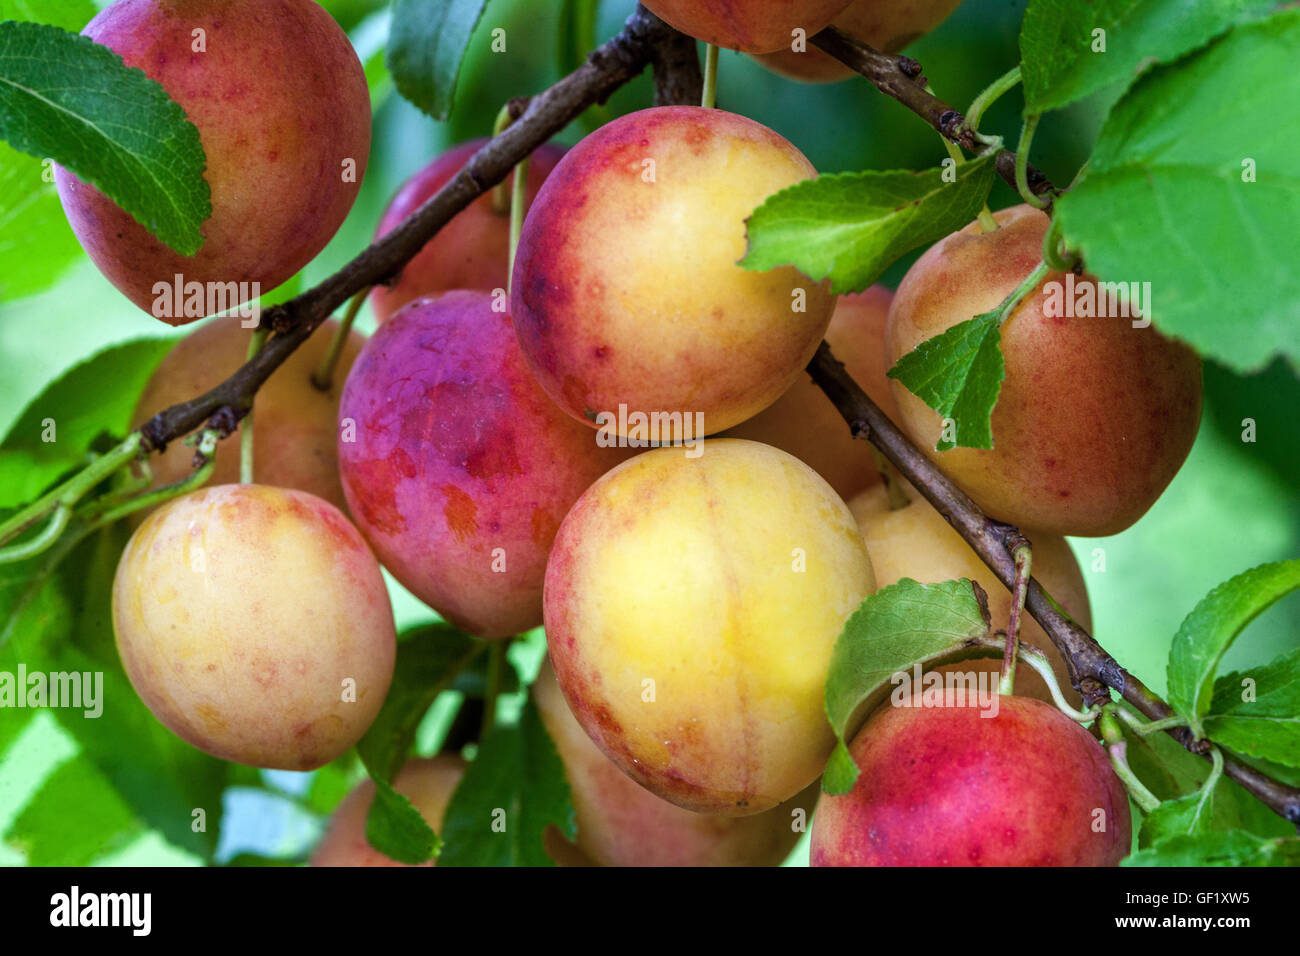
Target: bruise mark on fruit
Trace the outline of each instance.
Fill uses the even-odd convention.
[[[357,510],[368,525],[391,536],[406,531],[407,523],[397,507],[396,488],[401,479],[414,476],[409,456],[398,447],[385,459],[372,459],[355,463],[343,473]]]
[[[552,514],[542,507],[534,507],[531,518],[531,534],[533,542],[539,545],[544,545],[554,539],[558,526],[558,522]]]
[[[477,532],[476,512],[477,508],[472,498],[458,487],[448,484],[441,488],[446,499],[444,514],[448,527],[459,542],[463,542]]]

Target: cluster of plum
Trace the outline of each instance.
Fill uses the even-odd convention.
[[[876,403],[992,516],[1028,530],[1036,575],[1076,621],[1090,623],[1084,580],[1062,536],[1118,533],[1148,510],[1187,455],[1200,417],[1200,365],[1192,352],[1127,319],[1065,319],[1044,314],[1041,295],[1028,295],[1001,328],[1007,375],[992,420],[996,449],[934,452],[940,417],[884,372],[919,343],[1001,302],[1038,265],[1049,218],[1028,206],[1001,211],[996,231],[973,224],[929,248],[898,287],[837,298],[793,269],[744,271],[745,218],[770,195],[816,173],[797,148],[763,125],[717,109],[659,106],[613,120],[568,151],[545,145],[527,167],[529,209],[509,276],[509,222],[485,195],[456,217],[371,301],[380,326],[368,341],[354,334],[341,359],[344,386],[321,391],[310,380],[332,332],[318,332],[257,394],[255,484],[238,484],[236,442],[221,443],[212,486],[170,501],[143,519],[121,559],[114,590],[114,623],[125,670],[154,715],[180,736],[222,759],[306,771],[343,755],[372,723],[393,677],[395,629],[380,566],[453,624],[490,641],[545,625],[550,658],[531,691],[566,767],[579,825],[576,846],[548,833],[551,856],[564,863],[776,864],[791,850],[834,742],[822,705],[832,648],[848,617],[874,589],[907,577],[926,582],[967,576],[986,588],[994,621],[1007,619],[1011,595],[918,493],[889,497],[867,451],[802,371],[824,336]],[[59,186],[74,229],[109,279],[134,299],[171,274],[273,284],[297,271],[332,236],[358,189],[337,175],[341,157],[367,155],[369,107],[363,75],[347,38],[311,0],[224,4],[118,0],[86,30],[162,83],[196,123],[208,153],[213,212],[200,256],[179,260],[92,188],[64,175]],[[813,863],[832,865],[920,863],[1115,863],[1129,851],[1128,801],[1095,739],[1051,705],[1043,682],[1027,674],[993,720],[969,708],[885,708],[870,717],[850,748],[863,773],[851,794],[821,798],[813,824]],[[203,325],[165,358],[140,401],[141,417],[215,386],[244,360],[252,333],[230,316]],[[750,41],[717,11],[778,8],[862,31],[871,2],[692,3],[661,0],[646,5],[693,36],[763,55],[788,43],[790,23],[755,16],[766,38]],[[618,410],[702,418],[707,443],[642,449],[607,424]],[[465,764],[451,755],[410,762],[396,782],[436,828]],[[363,838],[369,784],[346,800],[315,857],[317,863],[386,863]],[[399,191],[378,229],[389,232],[449,180],[481,143],[467,143],[440,157]],[[232,78],[227,41],[260,64],[256,88],[227,96]],[[191,452],[177,445],[154,461],[158,485],[185,477]],[[1044,632],[1028,621],[1023,637],[1066,669]],[[311,90],[329,91],[329,110],[287,104]],[[209,28],[208,53],[185,56],[195,25]],[[956,4],[915,3],[925,27]]]

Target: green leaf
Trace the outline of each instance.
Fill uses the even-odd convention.
[[[53,180],[52,166],[48,168],[41,161],[18,152],[0,141],[0,301],[16,299],[42,291],[53,283],[69,265],[82,255],[82,251],[65,218]]]
[[[1208,793],[1195,792],[1185,796],[1163,802],[1150,813],[1143,822],[1139,835],[1139,846],[1144,848],[1178,836],[1192,836],[1209,831],[1213,808],[1214,795],[1212,791]]]
[[[1063,107],[1113,83],[1129,83],[1144,70],[1158,63],[1168,63],[1199,47],[1229,28],[1245,12],[1273,7],[1274,0],[1122,0],[1030,0],[1022,23],[1020,45],[1027,114]],[[1104,31],[1104,51],[1094,49],[1097,30]]]
[[[0,508],[11,507],[31,500],[68,469],[84,464],[86,454],[98,436],[124,437],[129,429],[137,400],[159,362],[175,343],[174,339],[152,338],[115,345],[65,371],[29,403],[0,444]]]
[[[37,22],[52,25],[68,31],[76,32],[81,30],[97,12],[95,5],[89,0],[0,0],[0,21],[8,20]]]
[[[530,697],[517,724],[497,724],[481,742],[477,754],[449,803],[443,827],[443,849],[438,866],[553,866],[543,846],[543,832],[553,824],[569,839],[576,838],[576,821],[563,765]]]
[[[1210,709],[1214,687],[1214,679],[1220,660],[1243,628],[1259,614],[1285,595],[1300,586],[1300,559],[1263,565],[1243,573],[1214,588],[1183,621],[1172,642],[1168,666],[1168,701],[1177,713],[1188,718],[1189,724],[1198,737],[1205,736],[1201,720]]]
[[[399,641],[392,684],[378,715],[357,746],[358,753],[373,778],[391,781],[405,763],[420,722],[439,693],[450,686],[460,670],[484,651],[485,645],[449,624],[438,622],[405,633]]]
[[[106,854],[124,846],[143,832],[141,824],[105,777],[83,756],[65,761],[47,777],[5,835],[5,842],[25,853],[29,866],[83,866]]]
[[[927,585],[905,578],[867,597],[846,623],[834,649],[825,688],[825,707],[828,720],[837,736],[837,744],[822,780],[824,791],[835,795],[849,792],[859,773],[847,750],[847,743],[863,717],[890,693],[890,686],[899,684],[896,675],[907,675],[912,667],[991,654],[990,650],[973,644],[990,633],[987,612],[980,604],[968,579]]]
[[[1162,801],[1174,801],[1200,791],[1211,769],[1210,761],[1189,752],[1168,734],[1160,732],[1139,736],[1125,723],[1120,723],[1125,736],[1129,765],[1146,786]],[[1294,833],[1294,828],[1228,777],[1220,776],[1209,805],[1211,828],[1215,830],[1243,829],[1265,836],[1283,836]],[[1135,710],[1124,701],[1119,705],[1135,715]]]
[[[1240,753],[1300,768],[1300,648],[1261,666],[1242,672],[1232,672],[1215,680],[1209,711],[1203,721],[1206,735],[1212,740]]]
[[[486,5],[486,0],[394,0],[387,56],[388,66],[400,94],[436,120],[445,120],[450,115],[459,71],[471,37]]]
[[[911,249],[933,242],[969,224],[984,206],[995,176],[992,155],[955,166],[955,182],[944,182],[945,168],[916,173],[911,171],[872,171],[821,176],[795,184],[769,197],[747,220],[748,249],[740,264],[748,270],[761,271],[792,265],[816,282],[830,277],[835,294],[861,291],[877,280],[887,267]]]
[[[1058,200],[1055,211],[1068,245],[1081,251],[1089,271],[1108,281],[1150,281],[1150,317],[1162,331],[1242,372],[1258,368],[1276,353],[1300,360],[1300,271],[1294,268],[1294,233],[1300,210],[1300,113],[1277,105],[1300,100],[1300,10],[1288,10],[1236,28],[1204,50],[1144,76],[1113,109],[1101,132],[1085,179]]]
[[[200,227],[211,214],[209,185],[203,178],[206,159],[197,130],[162,87],[139,70],[126,67],[120,56],[105,46],[55,27],[32,23],[0,22],[0,136],[18,149],[38,158],[50,157],[102,191],[162,241],[182,255],[194,255],[203,243]]]
[[[427,861],[438,851],[440,844],[437,836],[420,813],[405,796],[397,792],[387,780],[375,778],[375,796],[366,819],[366,837],[371,846],[395,860],[413,865]]]
[[[1128,867],[1171,867],[1230,866],[1241,867],[1300,866],[1300,840],[1294,837],[1265,839],[1244,831],[1236,830],[1203,834],[1196,836],[1178,836],[1163,841],[1153,847],[1136,852],[1123,861],[1122,865]]]
[[[959,446],[988,449],[994,447],[990,419],[1006,374],[1000,346],[1000,325],[1004,314],[998,309],[956,324],[939,335],[920,343],[912,352],[903,355],[887,375],[899,381],[944,418],[951,421],[952,439],[941,438],[935,447],[940,451]]]

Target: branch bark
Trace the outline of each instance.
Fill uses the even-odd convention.
[[[831,26],[810,38],[812,43],[863,76],[881,91],[899,102],[924,120],[946,139],[977,155],[983,155],[993,148],[969,129],[963,114],[925,89],[927,82],[917,61],[905,56],[885,54]],[[1026,171],[1031,192],[1050,202],[1056,191],[1051,182],[1031,164]],[[998,174],[1014,189],[1016,153],[999,148],[995,163]]]
[[[911,443],[849,375],[824,341],[808,367],[809,374],[835,405],[856,436],[872,442],[899,471],[936,508],[1008,588],[1014,587],[1016,574],[1012,548],[1021,535],[1014,527],[989,519],[964,492],[938,470],[928,457]],[[1115,661],[1092,636],[1066,615],[1036,579],[1030,578],[1025,606],[1063,655],[1073,684],[1079,689],[1087,705],[1108,700],[1111,687],[1147,718],[1159,720],[1173,715],[1168,705]],[[1300,789],[1287,786],[1225,754],[1225,773],[1288,821],[1300,825]],[[1208,756],[1208,743],[1194,741],[1187,727],[1168,728],[1167,732],[1190,752]]]
[[[602,102],[654,60],[670,65],[681,59],[681,36],[638,4],[622,31],[590,54],[585,64],[544,92],[529,99],[519,118],[477,152],[463,169],[401,225],[371,245],[340,270],[315,287],[265,313],[261,319],[275,331],[262,350],[225,382],[203,395],[159,412],[141,428],[145,450],[160,450],[206,422],[227,436],[251,409],[254,395],[266,380],[330,314],[360,290],[391,279],[450,219],[510,173],[514,166],[590,106]],[[689,79],[677,82],[683,91],[689,88]],[[658,52],[677,50],[676,57]]]

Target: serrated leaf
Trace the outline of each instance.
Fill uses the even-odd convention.
[[[1300,559],[1262,565],[1236,576],[1213,589],[1183,621],[1171,644],[1168,666],[1168,701],[1177,713],[1187,718],[1191,727],[1198,737],[1204,736],[1202,719],[1210,708],[1214,686],[1214,678],[1220,661],[1239,633],[1253,619],[1290,591],[1300,588]]]
[[[388,66],[400,95],[437,120],[446,120],[451,112],[458,74],[471,37],[486,5],[486,0],[395,0],[387,49]]]
[[[1096,0],[1030,0],[1021,24],[1020,45],[1027,114],[1063,107],[1111,84],[1130,82],[1154,64],[1170,62],[1210,41],[1227,29],[1246,12],[1273,7],[1273,0]],[[1097,31],[1103,31],[1104,51],[1096,50]]]
[[[0,22],[0,136],[18,149],[38,158],[50,157],[102,191],[164,243],[182,255],[194,255],[204,242],[199,227],[211,216],[210,189],[203,177],[206,159],[197,130],[162,87],[139,70],[126,67],[119,55],[87,38],[42,23]]]
[[[1056,202],[1055,213],[1069,246],[1081,251],[1089,271],[1108,281],[1151,281],[1151,319],[1164,332],[1244,373],[1262,366],[1276,353],[1300,360],[1300,272],[1295,269],[1295,223],[1300,216],[1300,112],[1277,106],[1300,99],[1300,11],[1288,10],[1236,28],[1200,52],[1145,75],[1113,109],[1100,134],[1085,179]]]
[[[872,171],[821,176],[793,185],[768,198],[747,220],[748,249],[740,264],[748,270],[763,271],[782,266],[793,266],[817,282],[830,277],[835,294],[861,291],[873,283],[895,261],[913,248],[936,241],[970,223],[984,205],[995,177],[992,155],[957,165],[955,182],[944,182],[945,169],[923,171]]]
[[[460,669],[485,650],[485,645],[449,624],[440,622],[421,626],[403,634],[398,644],[393,680],[380,712],[357,746],[358,753],[373,778],[391,782],[405,762],[420,722],[439,693],[450,686]]]
[[[962,322],[923,342],[909,353],[903,355],[887,375],[899,381],[944,418],[951,420],[952,439],[941,438],[935,447],[941,451],[956,447],[992,449],[991,415],[1005,377],[1005,368],[1000,346],[1001,311],[995,310]]]
[[[1139,835],[1139,846],[1145,848],[1176,836],[1192,836],[1209,831],[1213,810],[1213,792],[1206,793],[1196,792],[1171,800],[1164,801],[1145,817]]]
[[[367,841],[376,849],[395,860],[413,865],[425,862],[438,851],[440,844],[437,836],[422,815],[405,796],[397,792],[389,782],[383,779],[374,778],[375,795],[367,815],[365,829]]]
[[[1212,769],[1209,761],[1188,751],[1166,733],[1160,732],[1139,736],[1122,721],[1129,765],[1143,783],[1162,801],[1172,801],[1198,792]],[[1212,830],[1244,829],[1265,836],[1283,836],[1294,832],[1294,828],[1227,776],[1221,776],[1215,788],[1210,808]],[[1124,701],[1118,705],[1132,714],[1138,713]],[[1284,779],[1268,767],[1263,770],[1278,779]]]
[[[82,255],[82,251],[64,215],[51,174],[50,181],[46,181],[46,169],[41,161],[21,153],[0,142],[0,301],[16,299],[42,291],[54,282],[68,266]]]
[[[888,695],[895,674],[908,673],[913,667],[991,653],[987,649],[976,647],[973,642],[989,633],[989,622],[968,579],[924,585],[907,577],[868,596],[850,617],[835,645],[825,687],[825,707],[828,720],[837,737],[837,744],[823,776],[823,791],[833,794],[848,793],[859,773],[847,750],[847,743],[864,716]]]
[[[518,724],[497,724],[480,743],[478,752],[449,803],[443,827],[443,848],[438,866],[554,866],[544,849],[543,832],[553,824],[570,840],[576,837],[576,821],[563,764],[531,698],[525,704]]]
[[[1241,672],[1232,672],[1215,680],[1209,710],[1203,721],[1206,735],[1212,740],[1240,753],[1300,768],[1300,650],[1294,650],[1262,666]]]
[[[1234,830],[1223,832],[1214,832],[1193,836],[1179,836],[1168,839],[1150,848],[1138,851],[1124,860],[1121,865],[1127,867],[1171,867],[1233,866],[1237,867],[1300,866],[1300,838],[1265,839],[1244,831]]]

